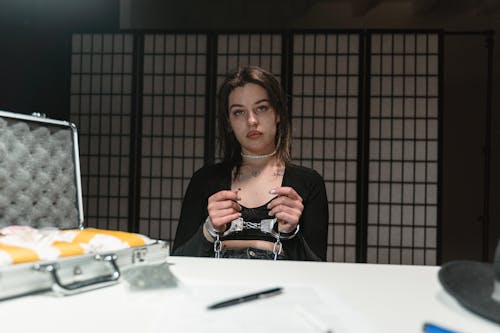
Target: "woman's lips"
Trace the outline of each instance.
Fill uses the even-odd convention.
[[[254,139],[259,138],[262,134],[262,132],[253,130],[254,131],[249,131],[246,136],[247,138]]]

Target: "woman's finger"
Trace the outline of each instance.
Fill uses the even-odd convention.
[[[224,190],[217,192],[208,198],[208,202],[214,202],[228,200],[238,201],[240,199],[238,195],[237,191]]]
[[[278,205],[269,211],[269,215],[272,216],[276,216],[278,213],[283,212],[284,212],[292,216],[297,216],[297,218],[300,218],[302,212],[303,211],[297,208],[284,205]]]
[[[291,217],[293,216],[288,216],[286,215],[288,214],[284,213],[279,215],[284,216],[282,217],[286,218],[286,220],[284,219],[278,218],[278,231],[287,233],[291,232],[296,228],[298,224],[298,219],[297,222],[289,222],[289,219],[293,218]]]
[[[211,217],[212,218],[218,218],[223,217],[228,215],[237,214],[239,213],[239,211],[232,208],[226,208],[228,209],[215,210],[212,212]]]
[[[290,199],[289,197],[285,196],[279,196],[271,201],[268,205],[267,208],[272,210],[274,208],[280,205],[289,206],[289,207],[293,207],[301,211],[303,210],[303,206],[302,202],[296,199],[297,200]]]
[[[207,207],[208,211],[217,210],[221,210],[231,208],[235,210],[235,211],[239,211],[241,210],[241,206],[236,202],[231,200],[225,200],[223,201],[219,201],[209,202]]]
[[[300,217],[296,215],[288,213],[289,212],[280,212],[275,215],[275,218],[283,223],[292,225],[291,229],[292,228],[298,224],[300,219]]]
[[[286,196],[292,199],[294,199],[302,201],[302,197],[291,187],[277,187],[272,189],[268,192],[271,194],[276,194],[280,196]]]
[[[237,219],[241,216],[241,213],[237,212],[239,213],[235,213],[219,217],[215,217],[215,218],[210,217],[210,219],[212,223],[215,228],[220,230],[222,226],[223,226]]]

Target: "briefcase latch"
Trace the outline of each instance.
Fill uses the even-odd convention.
[[[143,247],[144,248],[139,248],[135,250],[134,251],[132,257],[132,262],[134,263],[138,263],[146,261],[147,252],[147,248]]]

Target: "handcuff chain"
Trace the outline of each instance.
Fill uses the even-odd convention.
[[[253,222],[243,221],[243,228],[246,229],[259,229],[259,231],[261,227],[261,223],[259,222]]]
[[[221,242],[220,237],[217,233],[216,238],[216,240],[214,242],[214,248],[215,258],[219,259],[220,257],[222,246],[222,240]]]
[[[273,248],[274,259],[276,262],[278,255],[280,255],[281,254],[283,249],[282,244],[279,237],[280,236],[277,236]],[[279,246],[279,251],[278,249]],[[279,233],[277,234],[279,235]]]
[[[241,217],[231,222],[230,228],[224,232],[220,232],[213,227],[209,217],[207,217],[205,222],[206,230],[215,240],[213,246],[215,258],[220,258],[223,245],[220,237],[230,234],[236,231],[240,231],[244,229],[256,229],[273,236],[276,240],[273,247],[274,260],[277,260],[278,255],[282,255],[283,249],[281,239],[290,239],[296,236],[300,229],[300,225],[296,226],[295,230],[289,233],[281,233],[277,230],[274,230],[275,223],[277,222],[277,218],[266,220],[261,220],[261,222],[254,222],[244,221]]]

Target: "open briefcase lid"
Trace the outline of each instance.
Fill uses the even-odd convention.
[[[78,136],[76,126],[69,122],[50,119],[44,117],[0,111],[0,228],[12,225],[28,225],[35,228],[56,227],[61,229],[74,228],[83,228],[84,218],[83,211],[78,144]]]

